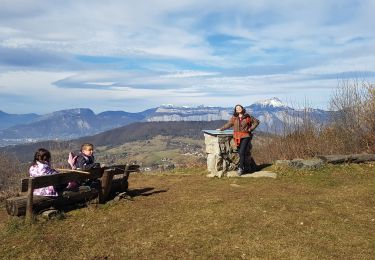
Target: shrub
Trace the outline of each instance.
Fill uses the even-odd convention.
[[[301,118],[292,120],[284,120],[283,133],[279,134],[267,135],[259,140],[255,140],[253,152],[256,161],[262,163],[268,163],[278,159],[308,158],[321,154],[343,154],[360,153],[364,152],[371,153],[375,153],[375,85],[365,82],[360,82],[357,80],[339,82],[338,86],[331,99],[330,104],[331,108],[334,112],[330,122],[325,125],[317,125],[311,117],[307,108],[304,109],[305,112]]]

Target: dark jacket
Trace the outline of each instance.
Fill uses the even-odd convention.
[[[79,153],[76,161],[76,165],[77,169],[88,170],[94,168],[100,168],[100,164],[99,163],[95,163],[94,160],[95,160],[94,156],[88,156],[84,155],[81,151],[81,153]]]

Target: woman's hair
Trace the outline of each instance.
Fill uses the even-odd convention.
[[[243,105],[237,104],[234,108],[233,116],[237,117],[239,115],[236,111],[236,107],[238,106],[242,108],[242,114],[245,114],[246,113],[246,109],[242,106]]]
[[[86,150],[88,148],[94,149],[92,148],[94,148],[93,144],[89,143],[84,143],[83,145],[82,143],[81,150],[81,151]]]
[[[47,149],[41,148],[35,152],[34,158],[32,164],[32,165],[36,165],[37,161],[44,163],[45,162],[49,162],[51,158],[51,154]]]

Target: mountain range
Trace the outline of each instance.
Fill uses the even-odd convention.
[[[107,111],[97,114],[88,108],[80,108],[57,111],[52,113],[43,115],[31,114],[10,114],[0,111],[0,146],[32,142],[46,140],[65,140],[94,135],[102,132],[131,124],[137,122],[159,122],[182,121],[203,121],[228,120],[233,112],[233,108],[200,106],[196,107],[178,107],[171,105],[163,105],[157,108],[153,108],[137,113],[131,113],[123,111]],[[323,124],[328,121],[332,112],[318,109],[306,109],[298,110],[285,105],[278,98],[273,98],[255,103],[245,107],[247,111],[261,121],[259,128],[260,131],[278,133],[288,124],[297,125],[301,123],[308,117],[318,124]]]

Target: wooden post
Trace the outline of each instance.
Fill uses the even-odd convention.
[[[108,196],[111,189],[111,186],[114,174],[114,171],[109,170],[105,170],[101,178],[101,189],[99,195],[99,203],[105,203],[105,200],[106,202]]]
[[[121,180],[121,190],[123,191],[127,191],[128,187],[128,183],[129,171],[129,164],[126,164],[125,166],[123,178]]]
[[[26,218],[27,220],[31,220],[33,215],[33,197],[34,185],[33,178],[29,178],[28,183],[27,199],[26,210]]]

